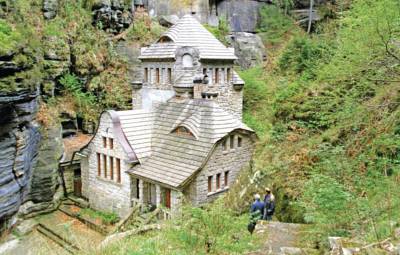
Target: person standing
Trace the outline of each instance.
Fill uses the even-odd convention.
[[[254,230],[258,220],[262,219],[264,214],[264,202],[261,201],[261,198],[259,194],[256,194],[254,197],[255,201],[252,204],[250,210],[250,222],[248,225],[248,231],[252,234]]]
[[[268,221],[272,220],[272,217],[274,213],[275,209],[275,198],[273,194],[272,193],[270,188],[265,188],[266,194],[264,198],[264,212],[263,219]]]

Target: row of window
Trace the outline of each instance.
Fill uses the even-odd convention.
[[[97,174],[100,178],[102,176],[107,179],[114,180],[118,183],[121,183],[121,162],[119,158],[115,158],[111,156],[108,156],[103,154],[97,153]],[[109,170],[108,168],[109,165]]]
[[[228,187],[229,181],[229,171],[225,171],[224,174],[224,182],[222,187],[221,185],[221,181],[222,173],[219,173],[214,176],[209,176],[208,177],[208,193],[220,190],[223,187]],[[215,186],[214,183],[214,178],[215,176]]]
[[[144,68],[144,82],[156,83],[157,84],[164,83],[171,84],[172,82],[172,69],[170,68]],[[165,75],[165,71],[166,73],[166,78]],[[154,78],[155,80],[152,79]]]
[[[228,149],[228,142],[229,144],[229,149],[239,148],[242,147],[242,137],[238,136],[236,138],[238,139],[235,139],[235,137],[234,135],[230,135],[229,138],[228,138],[223,141],[222,140],[222,145],[223,151],[227,151]],[[237,141],[235,144],[235,140]]]
[[[231,68],[203,68],[203,74],[208,76],[209,78],[210,83],[219,84],[225,82],[223,81],[227,81],[230,82],[232,79],[232,73]]]
[[[144,81],[145,83],[149,82],[158,84],[163,83],[172,84],[172,68],[144,68]],[[203,74],[209,76],[209,83],[219,84],[225,81],[231,82],[232,78],[232,68],[203,68]],[[165,77],[165,72],[167,73]]]
[[[105,148],[114,149],[114,139],[112,138],[102,137],[103,143],[103,147]]]

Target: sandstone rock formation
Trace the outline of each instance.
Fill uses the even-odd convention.
[[[133,20],[132,14],[130,8],[131,5],[127,6],[123,0],[97,0],[93,6],[93,25],[98,27],[110,33],[116,34],[121,32],[125,29],[129,27]]]
[[[235,53],[238,58],[237,63],[243,69],[247,69],[258,65],[262,63],[266,58],[266,50],[264,45],[261,39],[258,35],[250,33],[242,32],[236,32],[238,33],[233,33],[227,38],[230,43],[235,49]]]

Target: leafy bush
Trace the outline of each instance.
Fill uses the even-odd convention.
[[[8,51],[14,50],[17,45],[18,40],[20,39],[20,35],[17,32],[13,31],[13,30],[6,20],[0,19],[0,54],[5,54],[10,52]]]
[[[80,210],[79,214],[83,216],[84,215],[86,215],[94,219],[101,219],[102,223],[108,225],[117,223],[119,220],[119,218],[117,214],[113,213],[109,213],[100,211],[96,211],[89,208],[85,208],[81,210]]]
[[[265,5],[260,10],[260,20],[257,31],[259,32],[264,41],[268,44],[275,45],[283,42],[286,36],[286,34],[296,29],[291,18],[285,15],[281,12],[277,6],[273,5]]]

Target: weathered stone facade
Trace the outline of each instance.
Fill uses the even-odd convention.
[[[237,178],[241,170],[249,166],[250,160],[252,156],[254,148],[254,140],[246,134],[239,132],[234,132],[221,139],[215,146],[215,148],[203,169],[198,174],[194,180],[184,191],[185,196],[192,204],[197,205],[213,201],[216,198],[221,194],[229,190],[229,188]],[[230,148],[230,137],[233,136],[233,148]],[[217,175],[220,174],[219,180],[220,182],[219,188],[217,188]],[[209,177],[212,177],[211,184],[211,191],[209,191]],[[238,139],[241,138],[241,147],[238,146]],[[225,186],[225,178],[228,177],[227,180],[227,186]],[[228,172],[227,176],[224,174]]]
[[[110,114],[103,114],[100,120],[100,124],[97,132],[90,144],[88,148],[90,152],[87,158],[82,160],[82,193],[89,201],[90,206],[95,209],[115,213],[122,217],[128,213],[131,206],[131,191],[130,187],[131,183],[129,175],[126,172],[130,167],[126,161],[127,157],[125,152],[122,148],[112,131],[113,129],[112,120]],[[116,159],[120,159],[120,166],[121,182],[119,183],[117,179],[117,170]],[[111,178],[110,173],[111,165],[110,157],[112,157],[114,161],[113,181]],[[100,176],[98,175],[97,154],[98,152],[100,155],[100,164],[101,172]],[[107,178],[104,174],[104,155],[107,160]],[[109,142],[109,138],[113,139],[113,149],[110,149]],[[103,137],[107,138],[107,145],[104,149]]]

